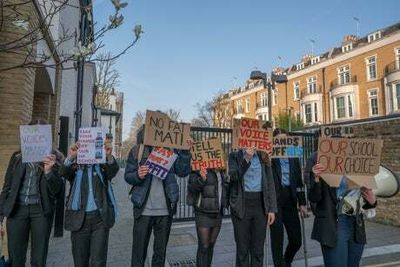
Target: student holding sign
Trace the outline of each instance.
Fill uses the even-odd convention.
[[[25,266],[29,238],[31,241],[31,253],[30,262],[31,266],[39,267],[46,266],[47,253],[52,224],[52,220],[56,207],[56,200],[64,185],[62,177],[59,174],[58,170],[64,157],[60,152],[53,150],[50,155],[41,158],[40,162],[32,162],[24,157],[21,151],[15,152],[12,156],[6,172],[3,188],[0,197],[0,214],[1,230],[3,230],[3,218],[7,217],[8,252],[11,266],[21,267]],[[29,125],[41,125],[48,124],[44,121],[38,120],[33,122]],[[28,158],[33,158],[32,153]]]
[[[231,209],[236,245],[236,266],[241,267],[253,266],[251,267],[263,266],[264,250],[264,245],[267,225],[273,224],[277,207],[275,189],[270,160],[268,154],[263,152],[256,152],[254,148],[242,148],[237,151],[231,152],[229,156],[229,173],[230,177],[229,192],[229,201]]]
[[[176,175],[182,177],[189,175],[191,171],[190,161],[191,157],[189,150],[176,150],[174,151],[178,156],[164,179],[150,173],[149,165],[145,164],[155,147],[143,144],[145,137],[145,131],[143,126],[138,132],[137,137],[137,145],[133,147],[129,154],[125,171],[125,181],[132,186],[131,194],[131,198],[134,208],[134,215],[133,238],[131,266],[136,267],[144,266],[146,258],[149,241],[152,231],[154,231],[154,251],[151,266],[156,267],[163,267],[165,263],[166,249],[169,237],[172,222],[172,218],[175,213],[179,195],[179,187],[176,179]],[[191,148],[192,140],[187,140],[187,148]],[[164,151],[160,149],[159,152]]]
[[[198,245],[196,261],[196,267],[210,267],[212,262],[214,246],[220,231],[221,227],[223,213],[223,209],[227,207],[227,199],[225,185],[225,175],[223,170],[201,168],[201,171],[192,172],[189,178],[187,203],[193,206],[195,211],[195,219],[198,238]]]
[[[343,176],[338,187],[333,187],[323,180],[321,176],[325,167],[317,162],[317,154],[316,152],[308,158],[305,174],[309,179],[309,197],[315,216],[312,234],[312,239],[316,240],[320,243],[324,261],[324,266],[329,267],[348,267],[359,266],[366,240],[366,235],[364,221],[364,215],[368,210],[376,207],[377,201],[375,196],[371,189],[363,187],[359,189],[349,189],[350,183],[346,176]],[[354,200],[356,208],[349,205],[350,199]]]
[[[279,267],[290,266],[297,252],[301,247],[302,242],[301,231],[301,227],[298,212],[298,205],[303,216],[307,218],[308,214],[306,206],[304,187],[302,180],[301,167],[299,158],[272,158],[272,169],[274,180],[278,206],[275,223],[270,226],[271,230],[271,247],[274,264],[274,266]],[[276,128],[273,133],[274,137],[278,136],[285,140],[287,133],[284,129]],[[284,235],[284,226],[288,237],[288,244],[283,255]]]
[[[118,172],[119,168],[118,164],[112,155],[112,146],[108,139],[103,144],[106,157],[106,162],[102,164],[87,165],[77,163],[78,157],[79,143],[71,145],[68,152],[68,156],[65,161],[61,170],[62,175],[70,182],[71,188],[66,205],[65,220],[65,229],[71,232],[72,251],[75,267],[85,267],[89,266],[106,267],[107,257],[109,230],[114,225],[117,214],[117,209],[116,202],[111,185],[111,180],[115,177]]]

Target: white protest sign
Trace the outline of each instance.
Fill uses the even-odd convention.
[[[298,158],[303,157],[303,153],[302,138],[301,136],[289,136],[285,134],[281,134],[273,138],[273,149],[272,153],[271,158]]]
[[[105,140],[106,136],[106,129],[98,127],[91,127],[87,128],[79,128],[79,146],[77,160],[77,164],[102,164],[106,162],[106,155],[104,145]]]
[[[151,152],[145,163],[145,165],[149,167],[149,173],[158,177],[162,179],[165,179],[178,156],[177,154],[176,154],[172,151],[164,148],[158,147]]]
[[[22,157],[22,163],[29,163],[42,162],[45,157],[51,154],[52,148],[52,142],[51,125],[42,125],[39,124],[35,125],[20,125],[20,137]]]

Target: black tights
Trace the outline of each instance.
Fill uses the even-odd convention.
[[[197,262],[196,266],[199,267],[210,267],[212,262],[213,252],[215,243],[220,231],[221,226],[216,226],[218,227],[205,228],[207,227],[198,227],[196,228],[198,237],[198,247],[196,261]]]

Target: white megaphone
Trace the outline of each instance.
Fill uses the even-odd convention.
[[[389,198],[394,196],[399,192],[400,188],[400,180],[398,176],[392,171],[388,168],[382,165],[380,165],[378,174],[375,175],[375,180],[377,185],[377,189],[372,190],[378,197],[385,198]]]

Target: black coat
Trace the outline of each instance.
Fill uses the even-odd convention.
[[[329,186],[326,182],[321,179],[317,184],[314,180],[314,175],[311,168],[316,164],[317,158],[317,153],[313,153],[309,158],[305,170],[306,181],[309,186],[309,199],[312,205],[314,205],[313,211],[315,216],[312,233],[312,239],[319,241],[322,245],[330,247],[335,247],[337,242],[337,206],[338,202],[337,199],[336,188]],[[365,244],[366,240],[365,225],[363,215],[359,213],[360,219],[355,221],[355,241],[361,244]],[[363,209],[368,209],[376,207],[376,203],[373,205],[367,204],[363,205]],[[356,223],[359,221],[360,224]]]
[[[115,222],[115,212],[111,200],[108,195],[108,187],[111,180],[115,177],[119,170],[119,164],[115,161],[111,164],[101,164],[100,167],[104,180],[104,184],[93,169],[93,190],[96,204],[98,208],[104,224],[106,228],[111,228]],[[65,229],[69,231],[77,231],[81,229],[85,218],[85,211],[88,197],[87,168],[83,172],[81,188],[81,208],[78,210],[72,210],[71,207],[73,191],[73,186],[75,179],[78,165],[75,163],[70,166],[63,165],[60,171],[63,176],[69,181],[71,186],[66,205],[67,205],[65,213]]]
[[[244,176],[244,175],[252,163],[245,161],[243,152],[240,149],[239,151],[230,152],[228,166],[229,164],[229,175],[230,179],[229,184],[229,203],[231,210],[232,215],[243,219],[245,212]],[[277,211],[277,206],[275,188],[272,172],[271,166],[261,162],[262,166],[262,185],[263,207],[265,214],[267,214],[271,212],[276,213]],[[262,156],[259,153],[260,161]]]
[[[297,204],[304,206],[306,205],[306,202],[304,188],[301,171],[300,162],[298,158],[289,158],[289,171],[290,189],[291,197],[293,201],[294,206],[297,206]],[[281,168],[280,159],[272,159],[271,162],[277,198],[277,203],[279,207],[281,201],[280,196],[281,198],[282,182],[282,175]]]
[[[22,182],[25,177],[27,163],[22,163],[22,156],[20,152],[17,152],[12,155],[6,173],[4,183],[0,197],[0,218],[9,217],[15,209],[20,189],[22,185]],[[56,163],[51,172],[46,175],[41,171],[38,181],[39,185],[38,186],[40,198],[40,204],[44,215],[48,217],[52,217],[54,213],[55,208],[58,195],[64,184]]]
[[[218,178],[216,172],[212,170],[208,170],[207,177],[206,181],[203,180],[199,172],[192,172],[189,177],[188,189],[190,193],[189,198],[192,197],[191,204],[195,209],[205,213],[217,213],[221,212],[221,208],[227,208],[227,199],[225,177],[223,173],[224,172],[220,172],[221,178],[221,185],[218,184]],[[221,195],[221,203],[219,200],[219,186],[222,190]]]

